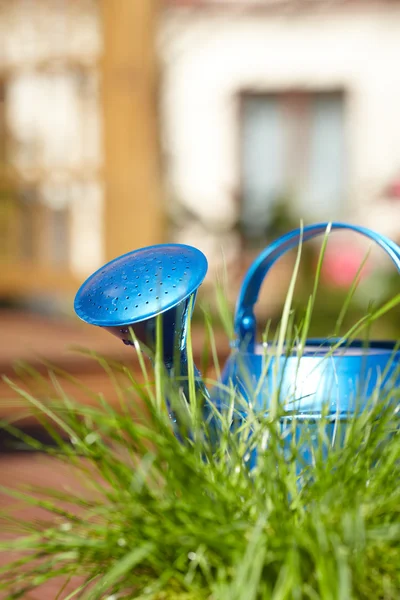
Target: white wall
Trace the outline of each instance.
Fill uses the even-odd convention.
[[[226,12],[172,8],[164,14],[159,41],[163,65],[162,107],[163,141],[168,169],[168,182],[171,195],[186,204],[206,223],[212,223],[223,231],[231,226],[237,209],[233,197],[239,184],[237,92],[246,87],[265,91],[289,87],[325,89],[340,87],[348,91],[347,120],[348,182],[348,214],[343,217],[376,226],[390,234],[400,230],[400,213],[394,218],[382,204],[376,205],[375,198],[394,176],[400,175],[400,5],[390,7],[381,2],[381,9],[370,9],[360,6],[305,12],[278,16],[267,12]],[[218,247],[222,238],[219,232],[206,244]],[[201,248],[207,241],[200,233],[197,240]],[[193,235],[189,230],[182,236],[186,239]],[[227,247],[232,248],[232,239],[228,238]]]

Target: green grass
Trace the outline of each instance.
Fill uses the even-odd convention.
[[[0,543],[0,550],[18,552],[18,558],[0,571],[0,588],[8,599],[25,597],[27,593],[55,576],[82,577],[82,584],[69,596],[60,589],[58,599],[109,600],[138,598],[149,600],[346,600],[350,599],[397,600],[400,596],[400,439],[398,425],[399,387],[373,394],[367,410],[349,421],[345,432],[339,423],[334,442],[326,437],[326,416],[313,427],[303,427],[303,435],[287,444],[289,430],[281,427],[282,409],[277,396],[273,411],[263,416],[250,411],[238,428],[231,427],[241,400],[231,389],[231,405],[216,417],[220,437],[215,444],[215,429],[200,418],[201,403],[195,395],[194,372],[189,370],[189,404],[166,377],[160,361],[162,341],[158,340],[154,371],[148,372],[139,343],[135,345],[143,372],[140,380],[124,366],[94,355],[115,383],[120,402],[118,410],[110,406],[101,394],[93,394],[94,406],[80,406],[63,391],[63,379],[72,377],[50,368],[51,386],[41,400],[9,380],[10,387],[23,398],[56,442],[51,448],[31,439],[8,421],[1,425],[15,436],[80,474],[81,490],[58,489],[0,490],[19,501],[45,509],[49,518],[30,522],[13,516],[12,510],[0,515],[1,529],[15,538]],[[291,285],[281,322],[272,345],[280,351],[289,345],[305,343],[318,287],[317,282],[303,314],[296,318],[291,308],[293,289]],[[354,325],[347,337],[367,333],[372,322],[400,304],[399,295]],[[163,400],[168,394],[181,426],[181,441],[176,438]],[[301,450],[313,435],[315,447],[311,465],[302,461]],[[209,314],[205,318],[209,338],[211,359],[217,361]],[[257,467],[251,471],[246,465],[252,452],[258,452]],[[223,320],[231,332],[229,318],[220,292]]]

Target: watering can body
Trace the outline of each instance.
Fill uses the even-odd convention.
[[[369,229],[343,223],[321,223],[292,231],[271,243],[256,259],[249,269],[241,288],[235,312],[235,328],[236,338],[232,352],[221,374],[221,385],[212,396],[213,400],[221,409],[228,404],[233,384],[236,393],[243,399],[237,412],[246,418],[247,414],[243,407],[250,406],[253,413],[266,415],[278,405],[280,413],[285,415],[282,419],[282,428],[290,429],[285,438],[288,446],[293,435],[299,436],[308,428],[307,442],[301,449],[303,461],[308,464],[312,461],[312,449],[309,442],[319,436],[313,436],[313,429],[318,428],[318,421],[323,414],[326,438],[332,441],[340,423],[341,437],[345,435],[348,420],[366,409],[377,396],[383,404],[389,392],[400,389],[400,350],[396,341],[371,341],[367,344],[359,340],[351,341],[331,338],[307,340],[304,347],[284,348],[277,349],[274,345],[256,343],[257,326],[254,310],[262,284],[276,261],[287,251],[316,236],[336,231],[346,230],[361,234],[372,240],[388,254],[398,271],[400,271],[400,247],[391,240]]]
[[[310,444],[311,439],[315,445],[318,439],[319,421],[323,415],[325,439],[332,443],[338,433],[343,443],[348,421],[369,407],[377,397],[383,405],[388,394],[394,387],[400,389],[400,353],[393,342],[371,342],[367,347],[358,340],[342,345],[339,340],[313,339],[307,341],[305,348],[278,357],[271,353],[267,347],[261,344],[256,345],[252,353],[234,349],[227,361],[221,375],[221,385],[211,393],[212,401],[222,411],[228,409],[232,392],[241,397],[241,402],[236,404],[236,423],[243,422],[249,414],[245,407],[250,406],[252,414],[267,416],[273,410],[274,402],[278,404],[282,434],[286,431],[284,436],[286,447],[290,446],[294,434],[297,439],[296,447],[304,465],[312,462],[313,449]],[[256,465],[256,453],[250,453],[250,468]],[[305,440],[302,444],[298,441],[302,434]]]
[[[311,339],[300,353],[292,351],[287,355],[276,357],[269,354],[267,346],[257,345],[253,353],[246,353],[239,350],[234,350],[226,363],[221,376],[222,386],[228,388],[231,382],[235,382],[235,389],[253,408],[257,412],[266,412],[271,409],[271,401],[277,395],[281,408],[288,414],[295,414],[299,417],[307,415],[319,415],[323,410],[325,415],[343,418],[367,407],[369,399],[379,389],[386,390],[388,385],[396,384],[400,385],[400,372],[396,378],[400,363],[400,353],[395,351],[395,344],[390,342],[372,342],[366,345],[357,340],[344,345],[338,340]],[[216,401],[221,402],[224,392],[218,391]]]
[[[400,353],[395,342],[369,342],[368,347],[356,340],[349,343],[335,339],[320,339],[308,340],[303,348],[281,349],[277,355],[276,348],[256,342],[257,325],[254,310],[261,286],[270,269],[283,254],[300,243],[327,232],[339,230],[350,230],[370,238],[386,252],[400,272],[400,247],[389,239],[371,230],[343,223],[321,223],[290,232],[272,243],[257,257],[245,277],[236,306],[235,321],[236,338],[232,353],[223,370],[220,383],[209,394],[195,368],[197,391],[220,410],[229,405],[232,394],[241,399],[236,412],[246,419],[246,405],[253,413],[266,414],[277,406],[283,413],[282,423],[287,425],[294,417],[297,424],[295,434],[306,424],[315,423],[323,414],[328,417],[327,428],[328,437],[332,437],[337,421],[345,423],[348,418],[366,407],[373,394],[400,387]],[[116,259],[92,275],[81,287],[75,299],[75,311],[83,320],[106,329],[118,337],[126,344],[133,344],[131,332],[154,353],[156,344],[156,318],[162,317],[163,356],[165,365],[172,377],[180,376],[184,393],[188,394],[187,377],[188,372],[187,329],[196,293],[207,272],[207,261],[200,251],[189,246],[171,244],[155,246],[134,251]],[[308,447],[303,450],[303,457],[308,463],[311,459],[312,448]],[[290,444],[291,433],[286,439]]]

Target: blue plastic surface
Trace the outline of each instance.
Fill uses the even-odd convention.
[[[170,309],[184,300],[197,290],[206,275],[208,266],[204,254],[194,247],[178,244],[163,244],[136,250],[121,256],[106,264],[87,279],[77,292],[74,305],[77,315],[83,320],[91,324],[108,328],[137,323],[153,317]]]

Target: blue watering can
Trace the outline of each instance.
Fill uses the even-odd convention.
[[[275,349],[255,342],[257,326],[254,310],[262,284],[271,267],[286,252],[296,247],[301,240],[306,241],[328,231],[347,230],[357,232],[375,241],[389,256],[400,272],[400,247],[389,239],[367,228],[341,223],[322,223],[289,232],[266,247],[252,264],[243,282],[237,303],[234,322],[236,337],[231,354],[222,372],[221,385],[214,388],[210,396],[195,366],[197,391],[206,397],[220,409],[229,403],[229,387],[243,400],[236,411],[246,417],[246,402],[254,413],[264,414],[279,407],[289,417],[295,415],[299,423],[317,419],[323,414],[331,418],[331,434],[336,423],[365,407],[374,391],[400,386],[400,353],[394,341],[372,341],[367,346],[359,340],[348,342],[335,339],[310,339],[302,349],[287,349],[278,357]],[[188,357],[187,352],[187,329],[197,292],[207,272],[207,260],[199,250],[190,246],[177,244],[163,244],[135,250],[111,261],[88,278],[79,289],[75,299],[75,311],[82,320],[105,329],[119,338],[127,345],[134,345],[130,331],[149,349],[151,355],[155,353],[157,316],[162,315],[163,359],[166,369],[174,380],[179,379],[187,396]]]

